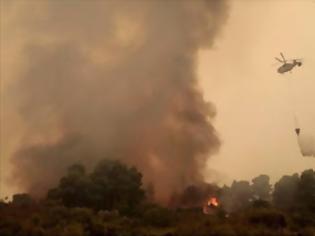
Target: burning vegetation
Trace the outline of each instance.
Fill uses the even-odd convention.
[[[210,197],[204,205],[203,208],[203,213],[206,214],[210,214],[215,213],[215,210],[219,207],[219,203],[218,198],[214,197]]]
[[[233,235],[237,236],[264,235],[291,236],[296,235],[314,235],[315,229],[315,170],[305,170],[301,175],[284,176],[275,184],[273,192],[267,176],[263,175],[253,179],[252,183],[245,181],[234,182],[231,186],[219,187],[213,184],[207,187],[190,187],[181,194],[177,194],[178,206],[163,207],[151,201],[148,197],[148,192],[143,188],[142,175],[136,168],[127,166],[117,161],[107,159],[102,161],[89,173],[84,166],[77,164],[70,167],[66,175],[60,179],[59,184],[50,190],[42,200],[34,200],[29,194],[17,194],[13,196],[13,201],[0,201],[0,236],[22,235],[41,236],[53,236],[57,235],[68,236],[120,236],[124,235],[153,236],[187,236],[191,235],[200,236],[213,235],[220,236]],[[204,193],[205,198],[197,204],[188,206],[188,203],[202,198]]]
[[[215,197],[211,197],[207,202],[207,206],[212,207],[218,207],[219,205],[218,199]]]
[[[223,0],[167,1],[66,1],[62,3],[50,0],[39,3],[17,1],[5,2],[3,6],[10,17],[2,24],[16,35],[23,36],[18,40],[10,40],[10,36],[3,38],[12,58],[19,55],[21,62],[12,63],[10,91],[19,97],[5,100],[7,106],[13,109],[8,116],[13,117],[11,127],[6,128],[12,139],[12,171],[9,183],[28,193],[14,194],[12,201],[5,199],[0,201],[0,236],[136,236],[277,235],[297,235],[315,231],[315,172],[311,170],[304,171],[301,175],[283,176],[272,189],[267,175],[259,176],[251,181],[234,181],[231,185],[222,187],[204,182],[202,173],[208,158],[218,151],[221,143],[213,123],[216,113],[215,105],[205,100],[198,83],[196,69],[198,51],[203,48],[211,48],[227,19],[228,13],[228,2]],[[313,153],[307,144],[305,151]]]

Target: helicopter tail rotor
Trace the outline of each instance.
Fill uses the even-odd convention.
[[[291,61],[298,66],[301,66],[303,61],[302,59],[292,59],[294,60],[289,60]]]

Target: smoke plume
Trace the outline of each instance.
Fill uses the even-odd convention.
[[[213,105],[205,101],[202,93],[198,87],[196,75],[197,53],[200,48],[211,47],[227,16],[227,5],[225,1],[213,0],[183,1],[159,1],[72,1],[8,2],[6,6],[10,16],[7,20],[8,34],[18,38],[14,41],[18,47],[20,62],[16,69],[12,93],[17,94],[14,104],[23,123],[23,135],[18,149],[12,158],[14,183],[38,196],[42,194],[55,183],[69,165],[79,162],[91,166],[101,158],[114,158],[135,166],[143,173],[145,183],[153,183],[156,197],[160,201],[166,201],[174,191],[180,191],[192,184],[202,182],[202,169],[205,165],[207,158],[218,150],[220,143],[215,130],[211,122],[216,113]]]

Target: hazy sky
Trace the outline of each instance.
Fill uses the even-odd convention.
[[[204,51],[200,53],[199,69],[201,84],[207,99],[212,101],[216,104],[218,113],[215,124],[223,142],[220,153],[209,161],[209,167],[218,171],[218,176],[207,173],[209,179],[216,177],[221,182],[229,182],[233,179],[250,179],[261,173],[269,174],[274,181],[284,174],[290,174],[301,171],[307,168],[315,168],[315,158],[301,156],[294,131],[295,126],[293,111],[295,111],[301,131],[315,136],[315,78],[314,74],[315,60],[315,32],[314,28],[315,16],[315,1],[307,0],[252,1],[236,0],[231,2],[230,16],[221,39],[217,41],[216,47],[210,51]],[[276,74],[277,66],[272,66],[276,62],[274,56],[280,57],[279,52],[283,52],[288,58],[304,58],[304,66],[294,69],[291,74]]]
[[[217,115],[215,125],[222,141],[220,153],[212,157],[208,162],[208,170],[205,174],[208,180],[216,180],[222,183],[229,183],[234,179],[250,179],[259,174],[269,174],[274,181],[284,174],[291,174],[309,168],[315,168],[315,158],[301,156],[294,131],[295,126],[293,113],[296,114],[300,128],[304,132],[315,136],[315,78],[314,74],[315,62],[315,0],[280,0],[276,1],[260,0],[233,0],[230,5],[230,14],[229,19],[215,45],[213,49],[200,52],[198,71],[200,86],[204,92],[206,99],[214,103],[217,109]],[[304,58],[303,67],[295,68],[291,74],[280,75],[276,71],[278,66],[273,66],[275,56],[279,57],[279,51],[289,58]],[[3,164],[2,169],[6,172],[10,171],[8,160],[18,141],[9,130],[2,132],[1,156]],[[10,108],[5,106],[6,120],[2,122],[2,128],[10,126],[10,122],[15,125],[15,131],[23,129],[11,114]],[[8,68],[19,58],[15,53],[6,54],[6,63],[1,65]],[[10,81],[3,81],[1,91],[10,86]],[[12,186],[4,186],[4,192],[9,193],[13,191]],[[14,35],[14,29],[10,29],[11,36],[18,42],[19,35]],[[6,70],[6,77],[15,72],[13,68]],[[14,47],[6,51],[14,52]]]

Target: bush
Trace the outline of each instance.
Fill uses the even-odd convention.
[[[73,223],[75,224],[71,224],[66,226],[62,235],[63,236],[83,236],[87,235],[85,233],[82,225],[78,223]]]
[[[167,227],[171,226],[174,222],[175,218],[175,213],[172,211],[168,209],[157,206],[152,206],[145,210],[143,214],[143,220],[145,224],[158,227]]]
[[[34,201],[29,194],[23,193],[21,194],[17,194],[13,195],[13,199],[12,203],[15,205],[19,207],[28,207],[34,204]]]
[[[248,222],[251,224],[258,225],[262,225],[271,228],[276,229],[283,228],[287,226],[287,222],[286,218],[284,214],[276,210],[268,209],[256,209],[249,213],[248,218]]]

